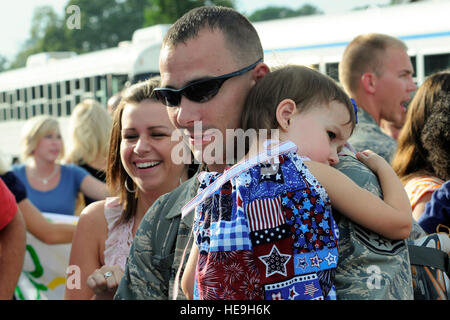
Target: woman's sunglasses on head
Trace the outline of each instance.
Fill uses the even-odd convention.
[[[182,95],[194,102],[202,103],[211,100],[218,92],[225,81],[233,77],[239,76],[255,68],[257,64],[263,61],[263,59],[259,59],[258,61],[240,70],[227,74],[193,82],[180,89],[166,88],[158,88],[154,89],[155,95],[160,102],[169,107],[178,107],[181,101]]]

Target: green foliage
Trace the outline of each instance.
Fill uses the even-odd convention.
[[[84,53],[117,46],[120,41],[131,40],[133,32],[137,29],[148,26],[164,23],[172,23],[186,12],[196,7],[207,5],[218,5],[234,7],[234,0],[94,0],[70,0],[61,16],[56,13],[51,7],[45,6],[36,8],[33,14],[30,37],[10,65],[11,69],[25,66],[28,56],[41,52],[64,51],[73,51],[79,53]],[[73,13],[66,9],[72,5],[80,7],[80,29],[67,27],[66,23]],[[7,62],[2,62],[0,68],[5,68]]]
[[[132,33],[137,29],[142,27],[144,20],[143,13],[146,1],[129,0],[125,1],[107,0],[70,0],[67,6],[74,5],[80,7],[81,17],[81,29],[71,28],[64,28],[65,40],[66,45],[70,51],[74,51],[80,53],[88,52],[107,48],[117,46],[118,42],[131,39]],[[65,13],[65,21],[69,18],[70,14]]]
[[[249,20],[253,22],[269,20],[287,18],[299,16],[302,16],[318,14],[324,14],[321,10],[309,4],[306,4],[296,10],[285,7],[270,6],[256,11],[249,16]]]
[[[4,71],[8,69],[7,64],[8,66],[8,62],[7,58],[1,55],[0,56],[0,72]]]
[[[144,26],[149,26],[157,24],[170,24],[174,22],[185,13],[194,8],[206,5],[214,5],[230,7],[234,7],[234,0],[153,0],[149,6],[145,10],[145,22]]]

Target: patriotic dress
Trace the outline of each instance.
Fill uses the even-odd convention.
[[[288,300],[335,299],[334,279],[338,254],[337,249],[338,231],[337,226],[331,215],[330,201],[325,190],[312,175],[296,152],[297,148],[292,142],[282,143],[277,155],[269,152],[269,157],[256,159],[252,165],[247,162],[239,163],[223,173],[205,172],[200,175],[200,187],[197,197],[184,207],[184,212],[195,206],[194,236],[199,250],[199,258],[196,270],[194,299],[245,300]]]

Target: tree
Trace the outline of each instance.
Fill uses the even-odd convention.
[[[269,6],[265,8],[257,10],[249,16],[249,20],[253,22],[269,20],[287,18],[299,16],[311,15],[324,13],[319,9],[311,5],[307,4],[295,10],[285,7]]]
[[[40,7],[34,10],[30,37],[11,64],[11,68],[23,67],[30,55],[42,52],[61,51],[73,51],[79,54],[117,46],[120,41],[130,40],[135,30],[147,26],[163,23],[172,23],[190,9],[205,5],[219,5],[233,7],[235,0],[111,0],[70,0],[66,6],[64,12],[60,17],[50,6]],[[66,10],[73,5],[79,7],[80,17],[80,28],[70,28],[66,23],[74,13]]]
[[[81,29],[69,28],[65,28],[65,34],[68,46],[74,51],[81,53],[104,49],[116,46],[121,41],[130,40],[133,32],[137,29],[142,27],[144,20],[144,7],[150,1],[126,0],[128,1],[106,0],[70,0],[67,6],[75,5],[80,8],[81,18]],[[65,16],[65,20],[69,19],[70,14],[66,12]]]
[[[46,6],[37,7],[33,13],[30,34],[30,38],[25,43],[22,48],[13,61],[10,66],[11,69],[22,67],[26,64],[27,57],[40,52],[51,51],[60,51],[65,50],[65,39],[63,29],[63,20],[54,12],[53,8]]]
[[[425,0],[391,0],[390,4],[392,5],[401,4],[407,3],[411,3],[423,1]]]
[[[8,69],[7,64],[8,66],[8,59],[5,57],[1,55],[0,56],[0,72],[2,72]]]
[[[254,22],[261,21],[277,19],[286,18],[295,16],[295,10],[286,7],[268,6],[268,7],[261,9],[257,10],[249,16],[249,20]]]
[[[149,6],[145,10],[145,21],[144,26],[149,26],[157,24],[170,24],[174,22],[185,13],[194,8],[206,5],[216,5],[229,7],[234,8],[234,0],[192,0],[188,1],[184,0],[153,0]]]

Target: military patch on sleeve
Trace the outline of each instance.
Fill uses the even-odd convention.
[[[360,226],[354,224],[354,229],[356,237],[370,250],[376,253],[384,255],[396,255],[402,250],[406,249],[406,245],[404,240],[391,240],[387,239]]]

